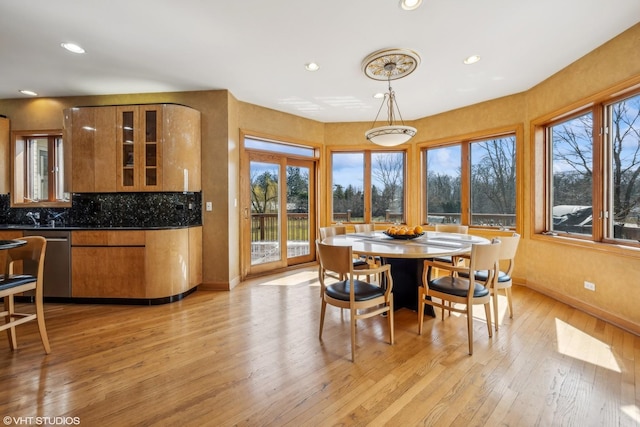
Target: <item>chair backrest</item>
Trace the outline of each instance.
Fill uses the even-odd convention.
[[[326,270],[334,272],[345,277],[352,272],[353,267],[352,256],[352,246],[341,246],[325,244],[319,241],[316,241],[317,249],[321,270]]]
[[[28,244],[18,247],[9,249],[5,251],[6,253],[4,273],[7,276],[12,273],[16,273],[16,264],[21,261],[21,273],[33,275],[37,277],[37,284],[36,293],[42,293],[42,285],[45,255],[46,245],[46,238],[39,236],[28,236],[19,238]]]
[[[344,234],[346,234],[346,226],[329,226],[327,227],[321,227],[320,230],[320,237],[323,241],[326,237]]]
[[[520,238],[520,234],[514,232],[512,236],[500,236],[501,245],[500,258],[502,260],[507,260],[515,258]]]
[[[515,257],[519,243],[520,237],[519,233],[513,233],[513,236],[502,236],[499,238],[501,242],[500,259],[508,262],[508,266],[505,272],[510,275],[514,268],[515,262]]]
[[[464,234],[468,234],[468,229],[469,227],[465,225],[453,224],[436,224],[435,229],[435,231],[440,232],[446,232]]]
[[[470,277],[476,277],[472,272],[485,270],[489,272],[489,280],[487,280],[487,284],[489,284],[495,275],[500,255],[501,243],[499,239],[494,239],[490,244],[473,244],[469,261]]]
[[[354,224],[355,233],[356,232],[370,232],[375,230],[375,228],[374,224],[370,223],[366,224]]]

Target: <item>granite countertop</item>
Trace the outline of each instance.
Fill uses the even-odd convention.
[[[202,226],[200,224],[194,225],[157,226],[132,226],[128,227],[118,226],[113,227],[97,226],[57,226],[53,227],[42,225],[38,226],[21,224],[0,224],[0,230],[57,230],[63,231],[86,230],[106,230],[104,231],[113,230],[155,230],[178,229]]]

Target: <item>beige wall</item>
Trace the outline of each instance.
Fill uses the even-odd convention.
[[[520,282],[591,312],[640,334],[640,311],[636,308],[640,297],[640,253],[630,249],[611,251],[603,249],[603,245],[578,245],[558,239],[532,234],[534,173],[532,168],[534,147],[530,133],[530,122],[598,94],[623,82],[640,76],[640,23],[619,36],[535,87],[525,92],[417,120],[411,123],[420,132],[408,147],[411,172],[407,186],[409,191],[408,223],[419,222],[419,146],[433,144],[457,136],[507,127],[521,126],[525,132],[519,150],[520,233],[524,236],[518,254],[515,276]],[[363,135],[371,123],[321,123],[238,101],[227,91],[192,92],[23,100],[0,100],[0,113],[10,117],[12,129],[53,129],[62,127],[62,110],[70,106],[172,102],[188,105],[202,112],[202,154],[203,202],[213,201],[213,212],[203,212],[203,280],[213,288],[229,289],[239,282],[241,276],[240,247],[241,210],[239,189],[240,147],[239,135],[241,131],[331,147],[366,147]],[[321,185],[321,224],[326,223],[329,196]],[[585,291],[583,287],[584,279],[596,283],[596,292]],[[321,170],[321,184],[327,184],[327,170]],[[326,164],[326,151],[322,151],[321,166]]]

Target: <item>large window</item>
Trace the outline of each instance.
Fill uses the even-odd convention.
[[[61,133],[20,131],[13,133],[13,165],[14,169],[12,199],[14,204],[24,204],[57,205],[69,203],[69,193],[64,193],[64,159],[63,142]]]
[[[593,105],[576,115],[551,122],[543,126],[546,140],[548,205],[545,230],[560,235],[568,235],[600,241],[612,241],[636,245],[640,238],[640,93],[636,92],[613,100]]]
[[[501,227],[514,228],[516,223],[516,134],[507,134],[495,137],[462,141],[442,146],[425,148],[423,153],[426,181],[425,189],[426,213],[426,224],[447,223],[470,224],[476,226]]]
[[[367,151],[360,152],[333,152],[331,157],[332,167],[332,222],[382,222],[401,223],[405,222],[405,151]]]

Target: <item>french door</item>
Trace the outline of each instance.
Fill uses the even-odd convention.
[[[242,230],[243,276],[261,273],[297,264],[313,261],[315,257],[315,206],[315,161],[300,159],[283,154],[246,151],[247,166],[244,171],[242,194],[243,207],[242,212]]]

